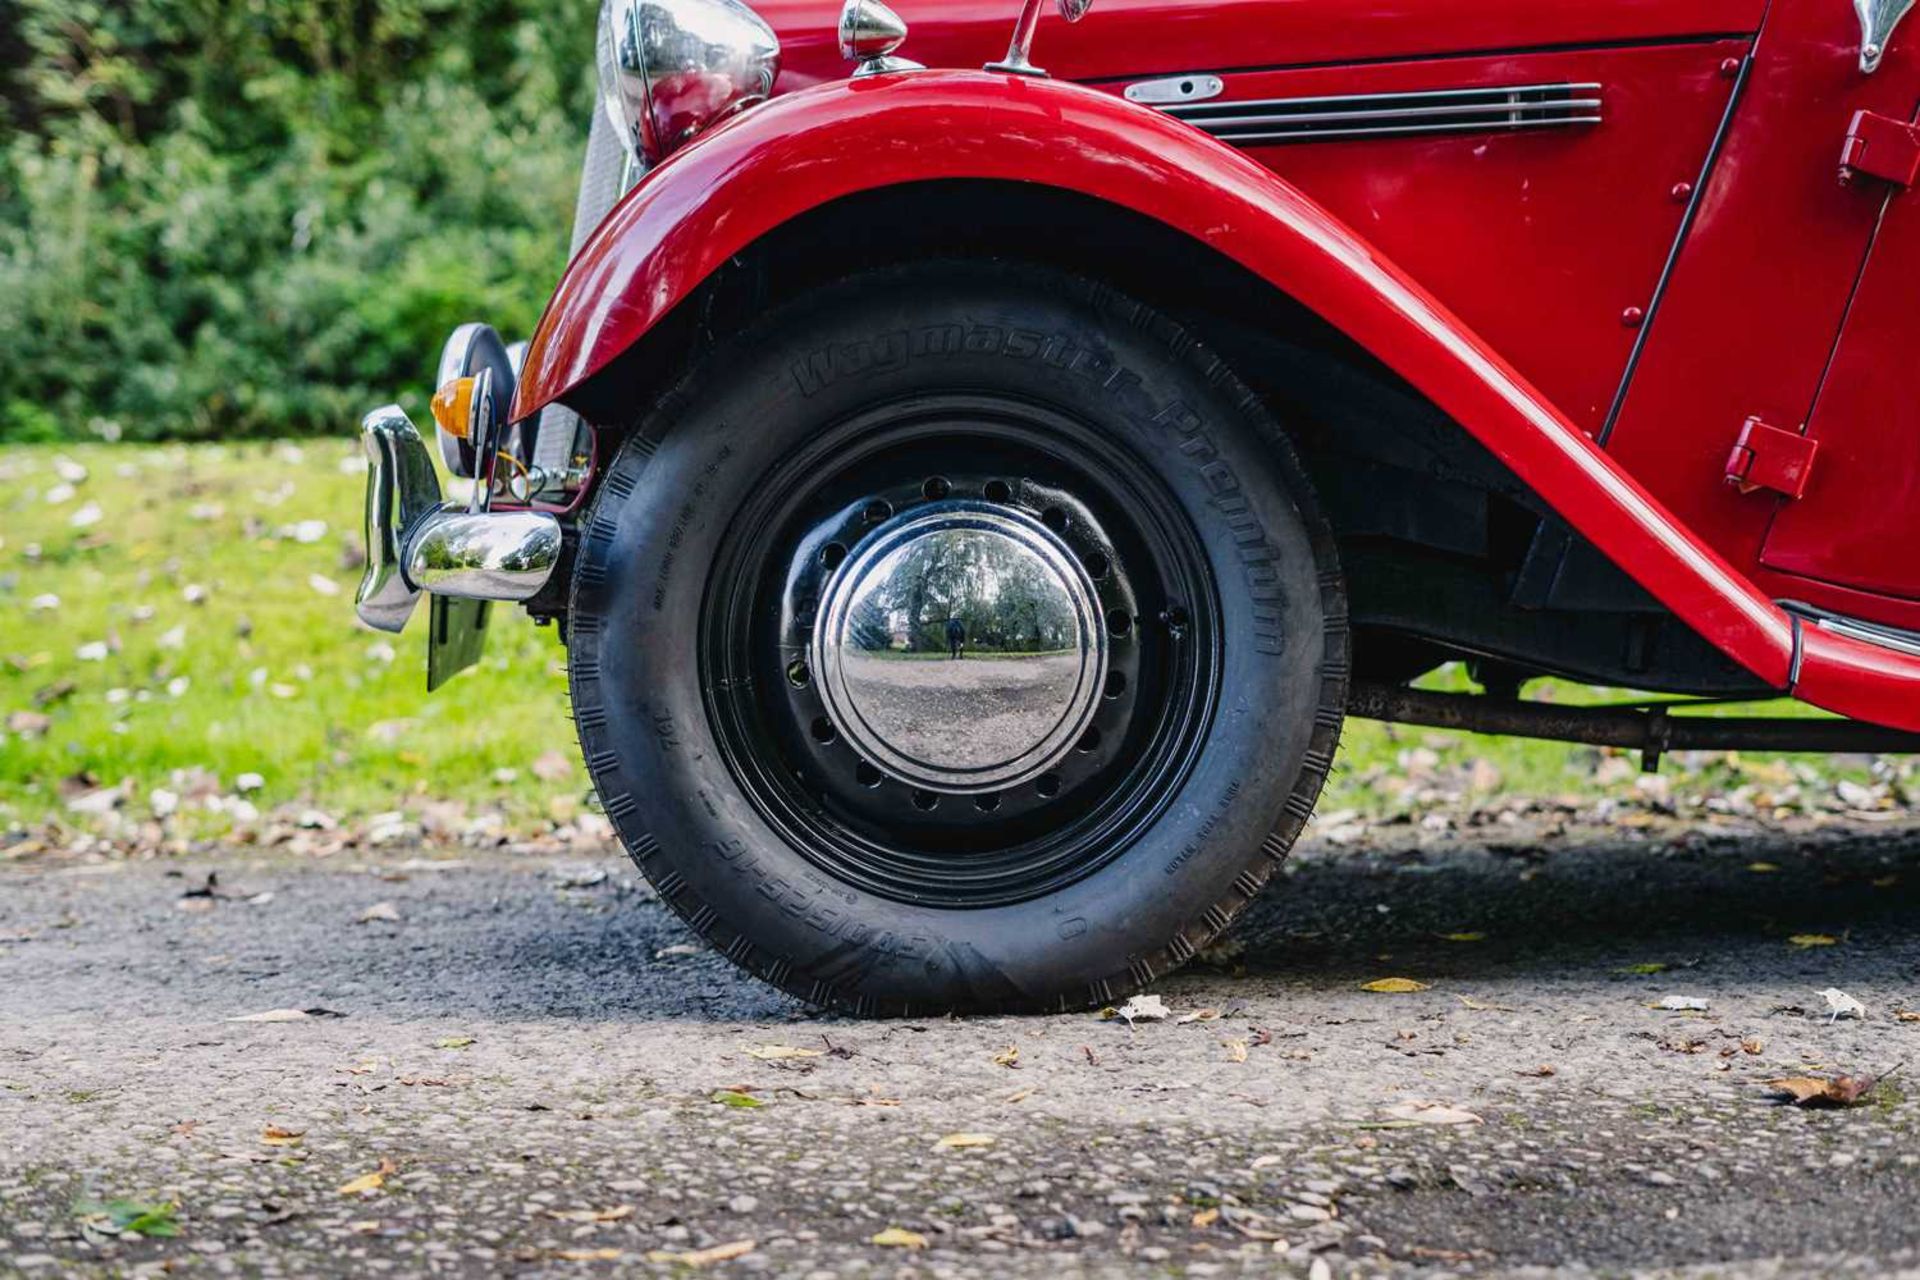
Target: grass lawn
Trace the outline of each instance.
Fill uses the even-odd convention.
[[[566,713],[562,650],[553,631],[536,628],[516,609],[499,609],[485,661],[429,698],[424,689],[425,606],[402,637],[368,631],[353,618],[363,477],[357,446],[328,441],[298,445],[13,447],[0,451],[0,829],[56,817],[83,826],[68,801],[90,788],[125,785],[124,812],[141,818],[153,811],[155,793],[238,792],[258,810],[309,805],[340,821],[449,799],[523,827],[573,815],[587,797]],[[1634,787],[1630,772],[1589,749],[1350,723],[1341,767],[1322,809],[1407,810],[1435,804],[1433,780],[1447,801],[1471,795],[1590,795]],[[1827,786],[1838,775],[1871,781],[1872,761],[1687,756],[1670,765],[1676,788]],[[235,818],[218,804],[182,805],[178,819],[212,835]],[[1603,696],[1561,686],[1546,696]]]

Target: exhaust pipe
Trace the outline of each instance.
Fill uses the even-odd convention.
[[[487,510],[478,490],[473,508],[443,502],[439,480],[426,445],[406,413],[394,404],[369,413],[362,422],[362,441],[368,457],[365,526],[367,563],[356,597],[356,612],[371,628],[397,633],[402,631],[422,593],[470,599],[521,602],[532,598],[546,585],[561,557],[562,535],[558,520],[548,512]]]

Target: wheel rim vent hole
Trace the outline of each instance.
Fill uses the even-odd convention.
[[[1105,697],[1109,699],[1117,699],[1125,693],[1128,683],[1126,675],[1122,672],[1112,671],[1107,674],[1104,692]]]
[[[830,744],[837,740],[838,734],[836,727],[829,718],[822,716],[814,719],[811,724],[810,731],[811,735],[815,741],[823,745]]]
[[[794,688],[806,688],[811,682],[811,673],[809,667],[804,661],[795,659],[786,669],[786,675],[789,682]]]
[[[880,787],[885,778],[878,768],[864,761],[856,765],[856,779],[861,786],[871,789]]]
[[[1012,487],[1007,481],[995,479],[987,482],[982,492],[987,501],[1002,504],[1010,502],[1012,497]]]
[[[1121,609],[1113,609],[1107,615],[1107,624],[1110,634],[1119,638],[1124,638],[1131,633],[1133,626],[1133,619],[1130,613]]]
[[[1057,774],[1049,773],[1040,777],[1036,783],[1036,789],[1039,795],[1044,798],[1051,798],[1059,794],[1062,786],[1062,780]]]
[[[930,812],[938,806],[940,799],[938,794],[928,790],[916,789],[912,795],[912,802],[915,808],[924,812]]]
[[[1041,518],[1043,525],[1057,534],[1064,531],[1068,524],[1068,518],[1066,513],[1063,509],[1056,507],[1048,507],[1042,513]]]
[[[874,524],[880,523],[890,518],[893,513],[892,505],[884,500],[874,500],[867,503],[863,509],[863,518],[867,523]]]
[[[847,558],[848,550],[844,544],[837,542],[829,542],[822,549],[820,555],[821,564],[826,570],[831,571],[837,568]]]
[[[944,477],[934,476],[926,479],[922,486],[922,493],[925,498],[931,501],[936,501],[946,498],[951,491],[951,484]]]

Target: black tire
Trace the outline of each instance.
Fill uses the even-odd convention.
[[[1226,927],[1263,886],[1311,813],[1337,748],[1347,694],[1347,609],[1333,539],[1289,444],[1253,393],[1213,354],[1163,314],[1093,283],[1032,267],[943,262],[866,274],[804,295],[711,352],[648,415],[608,468],[584,527],[570,606],[570,685],[582,751],[606,811],[631,855],[664,899],[713,947],[755,974],[814,1004],[869,1015],[1060,1010],[1111,1003],[1185,962]],[[958,388],[1075,422],[1113,456],[1137,459],[1183,521],[1217,589],[1213,622],[1195,621],[1212,654],[1210,695],[1187,754],[1146,783],[1164,791],[1138,825],[1065,877],[966,905],[835,869],[762,794],[770,782],[747,766],[713,671],[715,598],[743,590],[732,556],[779,463],[839,424]],[[960,349],[919,349],[914,333],[964,333]]]

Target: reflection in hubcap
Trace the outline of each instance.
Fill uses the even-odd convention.
[[[834,573],[825,590],[812,640],[812,661],[833,726],[856,750],[888,774],[931,791],[976,794],[1037,779],[1071,750],[1087,729],[1105,677],[1108,646],[1091,579],[1066,545],[1041,523],[1014,509],[958,499],[921,506],[873,530]]]

